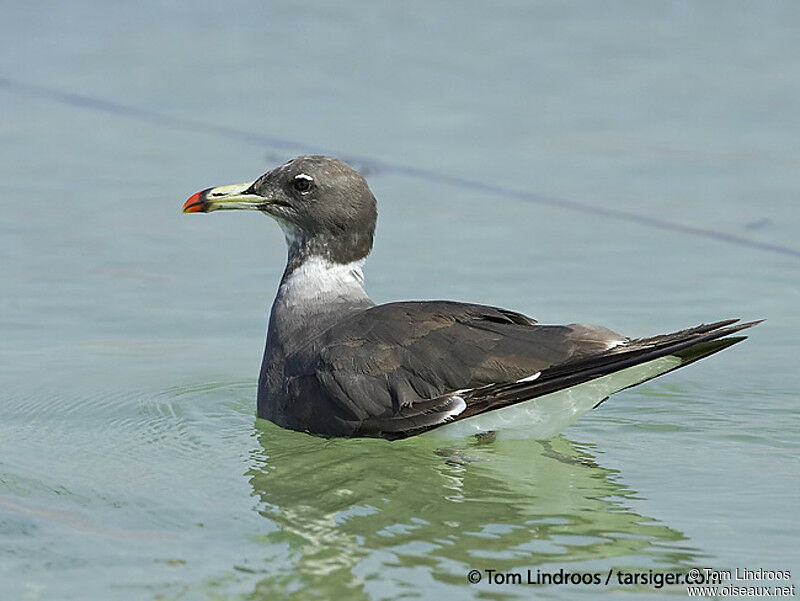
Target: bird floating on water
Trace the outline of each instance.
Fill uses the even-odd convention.
[[[731,335],[757,323],[726,320],[647,338],[631,339],[603,327],[582,324],[542,325],[528,316],[502,308],[450,301],[407,301],[375,305],[365,291],[362,265],[372,247],[377,214],[375,199],[362,175],[341,160],[323,156],[300,156],[272,170],[252,182],[206,189],[191,196],[183,206],[183,213],[236,209],[257,210],[273,218],[285,233],[289,256],[272,309],[257,394],[258,415],[286,428],[329,437],[377,437],[396,439],[427,433],[453,437],[494,432],[544,438],[552,436],[612,394],[711,355],[746,338]]]

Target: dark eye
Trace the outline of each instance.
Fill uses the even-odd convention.
[[[304,174],[300,174],[293,179],[293,185],[296,190],[301,193],[305,193],[311,190],[313,184],[313,180],[311,177]]]

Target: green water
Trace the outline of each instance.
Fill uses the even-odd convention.
[[[798,583],[799,492],[800,190],[800,10],[795,4],[645,3],[244,3],[234,6],[40,2],[3,4],[0,13],[0,599],[64,600],[573,598],[624,593],[629,599],[685,596],[679,588],[468,584],[469,570],[601,572],[631,568],[684,572],[694,567],[790,570]],[[368,290],[378,302],[407,298],[450,298],[506,306],[550,323],[587,321],[638,337],[726,317],[768,318],[746,342],[712,358],[616,396],[550,441],[328,441],[286,431],[255,418],[255,389],[269,305],[286,258],[281,234],[272,222],[256,214],[179,215],[184,199],[200,188],[251,179],[277,163],[314,148],[357,159],[379,200],[378,242],[365,270]]]

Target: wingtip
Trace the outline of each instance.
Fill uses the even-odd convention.
[[[697,327],[698,330],[701,329],[705,332],[711,332],[726,329],[733,331],[737,331],[755,326],[765,321],[765,319],[759,319],[746,322],[741,322],[741,318],[732,318],[707,324],[703,324]]]
[[[762,323],[766,320],[764,319],[757,319],[759,320],[754,320],[747,322],[739,323],[729,328],[725,328],[731,330],[731,333],[735,331],[739,331],[753,327]],[[737,322],[740,320],[736,320]]]

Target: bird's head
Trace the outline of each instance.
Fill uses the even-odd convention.
[[[377,215],[375,199],[362,175],[341,160],[330,157],[313,155],[298,157],[268,172],[253,182],[205,189],[191,196],[183,206],[183,213],[207,212],[230,209],[258,210],[274,218],[284,231],[291,253],[320,256],[337,263],[349,263],[363,259],[371,251]]]

